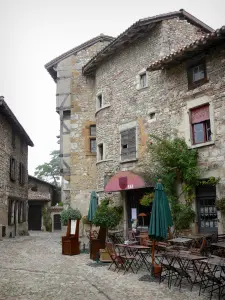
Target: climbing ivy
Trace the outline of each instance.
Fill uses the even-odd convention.
[[[149,164],[147,164],[145,175],[155,179],[161,178],[163,183],[169,200],[171,204],[171,208],[175,227],[182,229],[189,227],[194,218],[195,214],[191,207],[196,194],[194,193],[196,186],[207,184],[216,184],[219,182],[219,178],[212,177],[208,180],[201,181],[200,176],[200,169],[198,165],[198,153],[196,149],[190,149],[187,145],[184,139],[178,138],[171,139],[165,138],[160,138],[154,135],[150,135],[150,140],[148,146],[148,150]],[[179,199],[183,194],[186,204],[180,204]],[[176,190],[179,182],[181,185],[181,191]]]

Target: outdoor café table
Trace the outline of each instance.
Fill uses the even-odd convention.
[[[201,278],[198,267],[196,264],[196,262],[206,259],[206,257],[202,256],[194,255],[184,251],[185,252],[179,253],[169,252],[165,255],[168,257],[170,257],[174,259],[170,262],[173,263],[178,263],[178,264],[182,270],[183,268],[184,272],[187,272],[189,270],[193,270],[194,276],[194,280],[192,280],[192,284],[195,284],[199,282],[199,277]]]
[[[177,237],[179,238],[173,238],[175,239],[168,240],[168,242],[176,244],[183,244],[181,245],[185,246],[185,244],[192,242],[192,239],[187,238],[183,238]]]
[[[119,244],[118,244],[115,244],[115,246],[119,248],[119,254],[120,252],[120,248],[123,248],[123,254],[125,250],[126,251],[131,255],[133,255],[136,259],[136,260],[137,266],[136,264],[137,272],[141,267],[144,264],[149,272],[151,272],[151,265],[147,260],[146,256],[149,254],[150,254],[151,247],[140,245]]]
[[[211,246],[219,248],[225,248],[225,242],[220,242],[216,243],[212,243]]]

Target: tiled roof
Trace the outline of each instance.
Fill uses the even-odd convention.
[[[195,40],[191,43],[175,51],[168,55],[153,63],[146,68],[150,71],[159,70],[164,68],[168,68],[181,63],[189,58],[199,54],[200,52],[206,50],[204,49],[212,48],[225,42],[225,26],[222,26],[221,28],[211,33],[205,35]]]
[[[83,71],[84,75],[93,75],[98,65],[105,59],[114,53],[118,49],[122,47],[126,43],[131,43],[138,38],[143,36],[143,35],[154,27],[156,23],[165,20],[175,18],[179,18],[187,20],[190,23],[198,27],[207,34],[213,32],[213,29],[192,15],[185,11],[186,10],[181,9],[181,10],[143,19],[141,19],[132,25],[104,48],[95,56],[83,67]]]
[[[29,190],[28,195],[28,200],[34,200],[49,201],[51,200],[51,197],[50,193],[46,193],[36,192]]]
[[[113,37],[102,34],[100,34],[100,35],[89,40],[76,47],[75,47],[68,51],[55,58],[46,64],[45,67],[48,71],[54,80],[56,80],[56,71],[54,70],[54,66],[62,60],[86,48],[91,46],[100,41],[108,41],[110,42],[115,39]]]

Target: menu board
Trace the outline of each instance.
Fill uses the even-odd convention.
[[[76,231],[77,220],[71,220],[71,224],[70,233],[71,235],[75,235]]]

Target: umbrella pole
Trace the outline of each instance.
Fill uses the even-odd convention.
[[[152,249],[152,266],[154,267],[155,253],[155,240],[153,240]]]

